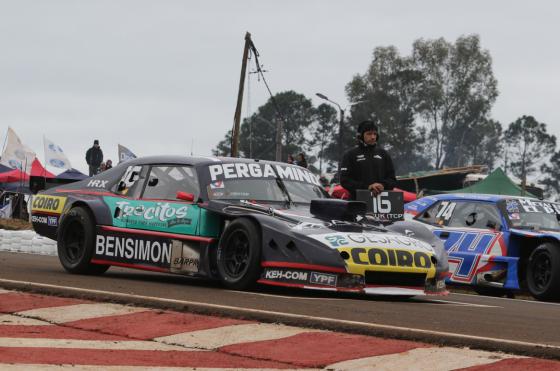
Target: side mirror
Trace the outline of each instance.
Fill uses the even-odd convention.
[[[494,230],[497,228],[497,224],[496,222],[492,220],[488,220],[486,224],[486,228],[487,227],[491,229],[495,229]]]
[[[177,199],[189,202],[193,202],[194,200],[194,194],[186,192],[178,191],[176,195],[176,197]]]
[[[119,192],[123,191],[126,187],[126,183],[124,181],[120,181],[117,187],[117,191]]]

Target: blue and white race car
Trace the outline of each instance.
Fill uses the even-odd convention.
[[[449,256],[449,270],[448,283],[473,285],[476,291],[482,294],[502,295],[526,287],[532,296],[540,300],[560,300],[560,204],[526,197],[473,194],[442,194],[422,198],[407,204],[405,210],[409,217],[426,224],[432,229],[434,234],[443,240]]]

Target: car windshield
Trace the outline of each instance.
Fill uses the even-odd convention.
[[[227,164],[218,164],[209,166],[211,181],[207,187],[209,199],[236,200],[251,200],[258,201],[310,203],[311,199],[325,198],[329,196],[320,185],[317,177],[306,169],[288,165],[251,163],[231,163]]]
[[[545,230],[560,231],[560,204],[551,202],[537,200],[533,199],[520,198],[518,199],[507,199],[503,201],[506,216],[512,228],[516,228],[536,230]]]

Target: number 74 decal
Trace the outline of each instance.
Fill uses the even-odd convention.
[[[436,220],[440,219],[449,220],[451,217],[457,203],[453,202],[443,201],[440,206],[438,210],[438,212],[436,216]]]
[[[449,254],[449,259],[450,263],[453,261],[457,262],[457,266],[454,272],[452,272],[452,280],[464,282],[470,282],[475,274],[482,267],[478,267],[482,255],[493,255],[502,256],[506,254],[505,244],[502,237],[502,233],[467,231],[459,231],[446,229],[444,230],[436,230],[435,233],[439,238],[442,232],[449,233],[444,243],[445,247]]]

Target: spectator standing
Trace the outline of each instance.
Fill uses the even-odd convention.
[[[355,199],[357,189],[370,190],[375,196],[384,190],[392,190],[396,184],[396,180],[394,168],[392,160],[388,152],[379,146],[378,142],[379,138],[378,129],[377,125],[372,121],[365,121],[359,124],[358,131],[358,146],[347,151],[344,155],[340,167],[341,185],[351,193],[351,199]]]
[[[112,164],[112,160],[108,159],[107,158],[106,164],[104,165],[106,165],[105,169],[108,170],[112,168],[113,167]]]
[[[287,159],[287,163],[290,164],[294,164],[294,165],[296,164],[294,158],[291,154],[289,154]]]
[[[89,176],[96,175],[99,171],[100,166],[103,161],[103,153],[99,145],[99,140],[95,139],[92,147],[87,150],[86,155],[86,161],[89,167]]]
[[[297,165],[302,167],[307,168],[308,166],[308,164],[305,157],[304,153],[302,152],[303,153],[299,153],[297,157]]]

